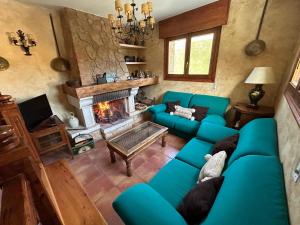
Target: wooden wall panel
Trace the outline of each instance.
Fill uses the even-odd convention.
[[[209,4],[187,12],[181,14],[167,19],[159,22],[159,38],[163,39],[176,36],[208,29],[216,27],[227,24],[228,16],[229,14],[230,0],[219,0],[219,1]]]

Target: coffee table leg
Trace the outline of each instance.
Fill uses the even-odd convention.
[[[162,137],[162,147],[166,147],[166,135],[165,135],[163,136]]]
[[[131,161],[127,160],[125,160],[126,164],[127,172],[127,176],[130,177],[132,176],[131,163]]]
[[[111,150],[110,151],[111,163],[115,163],[116,161],[115,153]]]

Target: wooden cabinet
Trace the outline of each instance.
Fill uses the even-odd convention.
[[[72,156],[73,158],[73,155],[67,134],[66,132],[65,125],[57,116],[54,116],[49,119],[45,121],[35,128],[33,132],[30,134],[35,145],[38,150],[39,154],[42,155],[47,153],[53,151],[61,150],[63,148],[67,149]]]
[[[5,104],[0,104],[0,125],[9,125],[13,126],[16,135],[23,141],[25,145],[29,145],[32,152],[32,157],[33,155],[34,159],[39,159],[39,156],[35,147],[28,132],[21,114],[18,107],[16,103],[12,102],[11,103]]]
[[[242,128],[244,125],[254,119],[259,118],[264,118],[273,117],[274,115],[274,107],[260,106],[256,109],[247,107],[247,104],[243,103],[238,103],[233,107],[236,112],[234,122],[234,127],[238,129]]]

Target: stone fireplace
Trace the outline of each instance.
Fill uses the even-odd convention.
[[[77,115],[82,125],[79,129],[69,131],[70,136],[73,138],[79,134],[88,133],[92,134],[97,139],[105,138],[106,139],[110,138],[116,135],[124,130],[131,128],[133,124],[143,119],[141,113],[144,111],[137,111],[135,108],[135,96],[138,92],[138,87],[134,88],[130,88],[125,90],[114,91],[82,98],[76,98],[70,95],[67,95],[69,103],[75,107]]]

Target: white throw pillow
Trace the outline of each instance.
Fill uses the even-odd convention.
[[[225,151],[221,151],[213,155],[208,154],[203,158],[205,158],[207,162],[205,164],[202,168],[199,175],[198,182],[208,180],[215,177],[219,177],[221,174],[223,170],[225,163],[225,162],[227,155]]]
[[[170,115],[177,115],[188,119],[192,121],[195,119],[192,114],[195,112],[195,109],[180,107],[182,106],[175,105],[175,112],[170,112]]]

